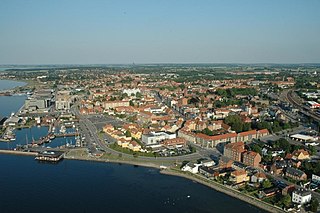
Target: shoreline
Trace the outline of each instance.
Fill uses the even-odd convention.
[[[152,163],[144,163],[131,161],[113,160],[115,159],[110,160],[104,159],[95,159],[76,157],[68,157],[64,159],[71,160],[92,161],[96,162],[109,163],[117,163],[121,164],[121,163],[129,165],[146,167],[149,168],[153,168],[158,169],[160,174],[179,177],[194,181],[205,186],[227,195],[245,202],[258,208],[266,211],[275,213],[284,212],[281,208],[274,206],[268,204],[256,198],[243,194],[235,189],[229,188],[218,183],[213,182],[209,183],[203,179],[203,180],[198,177],[192,176],[191,174],[179,172],[173,170],[169,168],[167,169],[160,169],[160,166]]]
[[[19,88],[25,89],[31,86],[33,81],[29,80],[20,80],[16,79],[4,78],[0,78],[0,80],[4,80],[23,83],[26,85],[20,86],[16,86],[11,88],[5,89],[0,89],[0,92],[7,91],[7,90],[11,90],[17,92],[15,91]],[[15,92],[14,94],[16,94]]]
[[[0,80],[11,81],[16,82],[23,83],[26,85],[11,87],[12,88],[0,89],[0,93],[1,92],[9,90],[17,90],[15,89],[27,87],[30,83],[30,82],[23,80],[12,79],[6,78],[1,78]]]
[[[36,156],[38,154],[35,152],[25,152],[13,150],[6,150],[0,149],[0,154],[4,154],[15,155],[32,156]]]
[[[161,169],[160,166],[152,163],[121,160],[109,159],[92,158],[84,157],[65,156],[64,159],[69,160],[88,161],[104,163],[113,163],[130,165],[135,166],[140,166],[150,168],[158,169],[160,174],[174,176],[184,178],[195,182],[203,185],[219,192],[240,200],[265,211],[270,212],[276,213],[281,212],[285,212],[281,208],[274,206],[268,204],[256,198],[243,194],[235,189],[229,188],[225,186],[218,183],[212,182],[209,183],[204,177],[197,177],[196,175],[185,173],[168,168],[166,169]],[[0,154],[22,155],[27,156],[35,156],[38,154],[35,152],[26,152],[10,150],[0,150]]]
[[[270,205],[256,198],[243,194],[235,189],[229,188],[218,183],[212,182],[208,182],[203,178],[196,177],[189,174],[175,171],[171,169],[167,170],[160,170],[161,175],[162,174],[180,177],[191,180],[198,183],[213,189],[217,191],[245,202],[260,209],[264,210],[268,212],[278,213],[280,212],[284,212],[284,210],[278,207]]]

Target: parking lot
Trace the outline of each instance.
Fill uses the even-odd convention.
[[[86,117],[95,125],[98,130],[102,130],[103,128],[106,124],[110,124],[114,126],[121,126],[125,123],[123,121],[115,118],[111,116],[99,115],[91,115]]]

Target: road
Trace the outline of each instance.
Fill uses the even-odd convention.
[[[267,136],[260,138],[260,140],[266,142],[271,141],[275,141],[280,139],[281,138],[285,138],[289,143],[294,145],[303,146],[309,149],[309,147],[305,145],[301,142],[299,141],[293,140],[289,137],[289,133],[291,135],[300,133],[309,131],[310,129],[306,127],[299,125],[301,126],[291,129],[290,132],[289,132],[285,130],[278,132],[275,134],[271,134]],[[314,146],[317,151],[317,153],[316,155],[320,157],[320,146]]]
[[[116,141],[115,139],[106,134],[102,134],[102,140],[98,136],[99,131],[93,122],[91,121],[92,115],[86,116],[88,115],[81,115],[77,109],[77,107],[73,107],[72,112],[79,117],[79,122],[82,133],[86,138],[87,142],[87,146],[90,152],[94,154],[100,152],[96,148],[97,144],[104,152],[112,153],[111,154],[124,156],[127,158],[131,158],[135,161],[137,159],[132,155],[117,151],[108,147],[108,143],[105,140],[106,138],[109,143],[112,143]],[[147,161],[151,163],[154,162],[166,162],[170,163],[175,162],[190,161],[194,161],[201,158],[209,158],[213,155],[220,155],[213,150],[197,147],[197,152],[191,154],[179,156],[169,157],[156,157],[158,158],[151,157],[139,156],[138,159]]]
[[[286,180],[281,176],[274,175],[270,173],[263,170],[259,170],[261,171],[267,175],[267,176],[271,176],[274,179],[278,181],[280,181],[288,185],[295,185],[295,188],[301,189],[305,189],[305,188],[299,185],[295,184],[293,184],[293,183]],[[307,189],[307,190],[311,192],[313,197],[318,198],[316,199],[320,200],[320,193],[312,191]]]
[[[167,105],[163,102],[162,102],[162,98],[156,93],[158,92],[155,92],[154,96],[157,102],[159,103],[163,103],[164,104],[174,112],[177,116],[183,118],[185,121],[186,119],[186,117],[181,113],[175,109],[174,108],[170,108],[172,107]]]
[[[316,115],[314,112],[310,111],[310,109],[302,104],[298,99],[296,94],[295,93],[292,89],[288,90],[287,90],[282,93],[286,96],[285,100],[293,105],[299,109],[301,113],[305,114],[307,116],[312,118],[316,121],[320,122],[320,116]]]

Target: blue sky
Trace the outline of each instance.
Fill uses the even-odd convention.
[[[320,1],[316,0],[182,0],[81,0],[0,0],[0,64],[77,64],[152,63],[301,63],[320,62]]]

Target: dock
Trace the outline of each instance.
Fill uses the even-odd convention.
[[[39,152],[37,156],[36,155],[35,160],[51,162],[58,162],[64,158],[64,152],[60,151],[42,151],[44,152]]]

